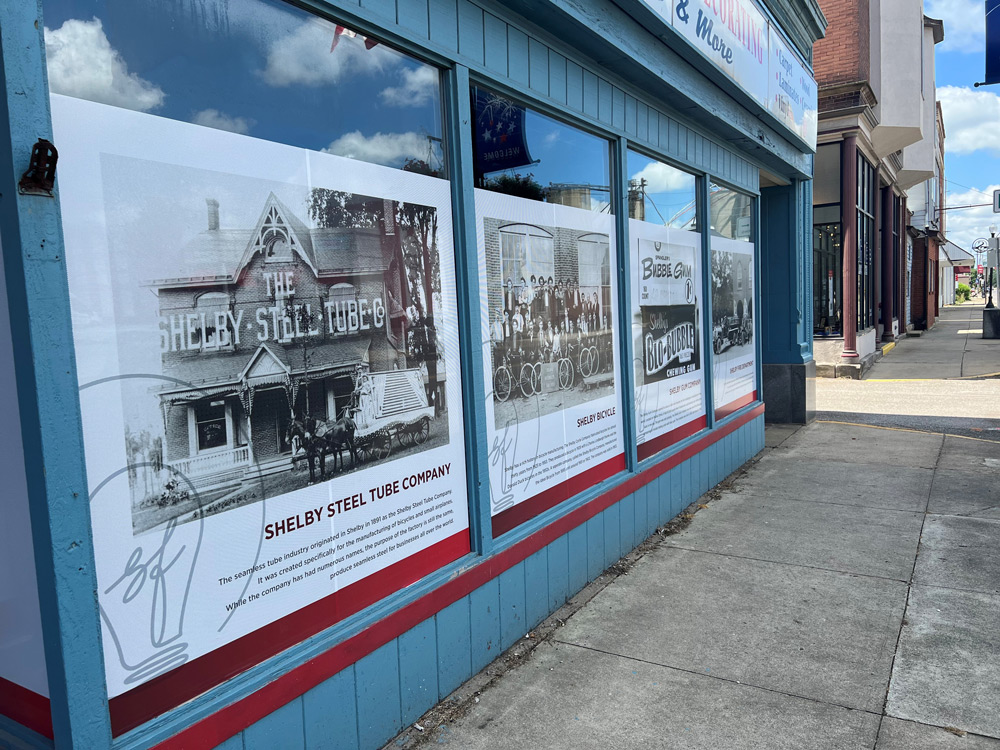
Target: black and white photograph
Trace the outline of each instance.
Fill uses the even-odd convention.
[[[751,356],[755,353],[753,314],[753,258],[752,254],[717,250],[712,250],[712,315],[713,319],[712,344],[716,362],[726,361],[740,357]]]
[[[483,220],[486,256],[493,405],[497,429],[516,420],[519,412],[534,418],[614,394],[613,314],[609,235],[568,228],[519,223],[488,217]]]
[[[638,254],[635,272],[635,282],[638,295],[638,313],[632,329],[638,333],[634,342],[635,357],[643,366],[635,368],[636,387],[659,382],[697,371],[701,365],[699,298],[694,250],[688,246],[641,238],[637,240]]]
[[[149,378],[125,382],[125,434],[134,534],[173,520],[184,522],[246,505],[449,442],[444,356],[434,323],[441,292],[436,208],[367,195],[221,175],[120,157],[103,158],[111,260],[132,280],[132,289],[116,290],[114,303],[120,356],[128,370],[149,373]],[[128,189],[135,174],[155,175],[156,192]],[[157,223],[171,225],[150,244],[143,231],[155,210]],[[172,184],[180,199],[157,201]]]

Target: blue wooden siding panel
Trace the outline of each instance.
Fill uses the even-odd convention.
[[[655,147],[661,148],[663,147],[660,140],[660,130],[661,122],[664,118],[652,107],[647,107],[648,120],[647,131],[647,139],[650,144]]]
[[[528,37],[521,31],[512,27],[508,27],[508,74],[511,81],[526,87],[529,82],[529,44]]]
[[[567,61],[565,57],[556,52],[550,50],[548,54],[549,88],[549,96],[552,100],[565,106],[568,102],[567,93]]]
[[[360,5],[379,17],[383,22],[392,23],[396,23],[396,5],[395,0],[361,0]]]
[[[471,650],[472,658],[472,672],[478,672],[501,654],[500,596],[498,579],[494,578],[475,590],[470,595]]]
[[[614,118],[613,121],[613,126],[620,130],[624,130],[625,126],[625,93],[619,87],[613,87],[612,92]]]
[[[635,539],[635,500],[633,494],[629,494],[616,504],[619,512],[619,546],[620,552],[619,557],[626,554],[636,546]]]
[[[569,597],[569,563],[568,540],[567,534],[554,539],[548,546],[548,596],[549,610],[552,611],[563,605]]]
[[[683,465],[678,465],[669,472],[670,476],[671,500],[671,511],[672,515],[676,515],[685,509],[690,502],[687,498],[684,489],[684,476]]]
[[[377,747],[398,733],[402,727],[400,707],[400,683],[398,641],[394,639],[361,659],[354,665],[357,683],[357,703],[359,744],[361,748],[372,748]]]
[[[429,14],[430,40],[453,52],[458,50],[458,19],[457,0],[429,0],[428,10]]]
[[[524,563],[525,577],[525,608],[528,627],[533,627],[542,621],[548,614],[548,573],[547,548],[544,548],[525,559]]]
[[[638,139],[647,143],[648,137],[649,113],[650,109],[646,104],[632,100],[636,105],[636,130],[635,134]]]
[[[442,699],[452,692],[471,675],[470,616],[468,597],[464,597],[438,612],[436,616],[436,632],[437,640],[439,699]]]
[[[435,623],[431,617],[398,637],[399,662],[401,725],[406,726],[413,722],[429,708],[437,703],[439,694],[438,686],[437,647]]]
[[[583,113],[596,119],[599,117],[599,85],[598,76],[587,70],[582,70],[583,84]]]
[[[243,736],[242,732],[230,738],[224,742],[216,746],[213,750],[244,750]],[[4,748],[6,750],[7,746],[1,738],[0,740],[0,748]],[[10,745],[11,749],[16,746]]]
[[[696,467],[699,477],[698,494],[702,495],[706,493],[712,485],[709,478],[710,470],[710,452],[706,450],[698,454]]]
[[[604,517],[604,528],[605,534],[604,549],[604,562],[603,569],[607,568],[620,558],[622,554],[621,547],[621,538],[620,529],[621,527],[619,506],[615,504],[606,509],[603,513]]]
[[[645,540],[650,534],[648,523],[649,518],[646,487],[641,487],[636,490],[634,494],[635,517],[634,518],[636,545]]]
[[[589,581],[595,580],[604,569],[604,519],[603,514],[597,514],[586,522],[588,553],[587,568]]]
[[[631,96],[625,95],[624,100],[624,107],[625,121],[624,128],[626,136],[632,139],[637,139],[637,102],[635,98]]]
[[[566,64],[566,77],[567,87],[566,104],[567,108],[580,112],[584,112],[584,73],[583,68],[574,62],[567,59]]]
[[[508,649],[528,632],[525,611],[525,576],[523,563],[519,563],[499,575],[500,618],[501,636],[501,651]]]
[[[483,10],[466,0],[458,0],[458,49],[460,54],[480,64],[484,63]]]
[[[529,73],[528,84],[533,91],[547,97],[549,93],[549,63],[548,56],[549,48],[539,41],[533,38],[529,38],[528,60],[529,66]]]
[[[587,525],[583,524],[570,531],[568,537],[569,592],[571,596],[580,590],[587,584],[589,579],[588,570],[588,554]]]
[[[303,703],[305,744],[307,748],[329,748],[333,750],[359,750],[358,739],[355,672],[353,664],[309,691],[302,696]]]
[[[485,64],[490,70],[508,72],[507,59],[508,45],[507,32],[508,24],[492,14],[484,13],[484,48]]]
[[[245,750],[301,750],[305,749],[303,707],[301,698],[297,698],[268,715],[245,730],[243,736]]]
[[[397,9],[398,22],[400,26],[412,32],[423,39],[427,39],[429,30],[428,25],[428,0],[409,0],[398,4]]]
[[[598,78],[598,118],[603,124],[610,125],[615,124],[614,108],[615,104],[613,94],[614,88],[610,82],[602,78]]]

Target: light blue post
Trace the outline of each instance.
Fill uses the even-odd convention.
[[[706,405],[706,426],[710,429],[715,426],[714,375],[715,358],[713,344],[712,278],[710,188],[711,178],[707,173],[700,173],[697,180],[698,193],[696,209],[702,240],[701,255],[702,261],[703,329],[703,365]]]
[[[110,742],[88,498],[65,259],[58,197],[18,194],[17,182],[28,167],[31,149],[38,138],[52,139],[40,1],[0,2],[0,78],[4,84],[0,114],[0,222],[28,488],[55,741],[60,748],[100,749]]]
[[[469,71],[466,66],[456,65],[448,75],[445,89],[447,114],[445,121],[451,125],[447,138],[451,165],[455,247],[459,318],[467,323],[461,327],[460,351],[464,401],[463,405],[470,504],[470,524],[474,551],[487,555],[493,546],[489,486],[488,453],[485,401],[478,396],[485,381],[481,335],[481,305],[472,146],[469,136],[473,116],[471,104]]]
[[[628,139],[619,138],[612,142],[611,177],[611,197],[614,206],[617,241],[616,256],[618,281],[619,311],[626,312],[619,324],[620,345],[619,350],[621,373],[620,383],[622,403],[621,411],[625,444],[626,466],[629,472],[635,471],[638,462],[637,453],[637,434],[635,409],[634,356],[633,338],[631,332],[632,316],[631,280],[631,250],[629,230],[629,204],[627,176],[628,150]]]

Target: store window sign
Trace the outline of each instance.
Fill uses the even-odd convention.
[[[793,53],[774,27],[770,26],[769,86],[767,107],[770,113],[812,147],[816,148],[818,103],[816,83],[805,67]]]
[[[709,60],[728,75],[760,104],[765,106],[768,89],[768,23],[754,4],[746,0],[673,0],[672,23],[675,29]]]

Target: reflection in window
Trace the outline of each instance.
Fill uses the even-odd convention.
[[[196,300],[195,307],[197,312],[204,315],[204,325],[205,339],[203,343],[198,341],[199,333],[197,329],[191,331],[192,344],[201,343],[203,348],[210,349],[232,345],[232,336],[228,326],[228,322],[223,322],[220,330],[219,323],[223,321],[228,321],[227,314],[229,310],[229,294],[222,292],[207,292],[199,296]]]
[[[629,149],[628,156],[628,201],[630,218],[670,227],[698,232],[697,192],[695,176]]]
[[[741,241],[751,241],[752,227],[752,197],[747,195],[712,183],[710,187],[710,228],[713,235]]]
[[[587,210],[611,213],[609,148],[607,141],[541,114],[515,101],[482,87],[472,87],[474,163],[476,187],[528,199],[570,206]]]
[[[51,92],[232,132],[441,177],[445,176],[439,71],[383,43],[275,0],[200,0],[196,4],[145,0],[109,3],[104,0],[44,0],[46,58]]]

